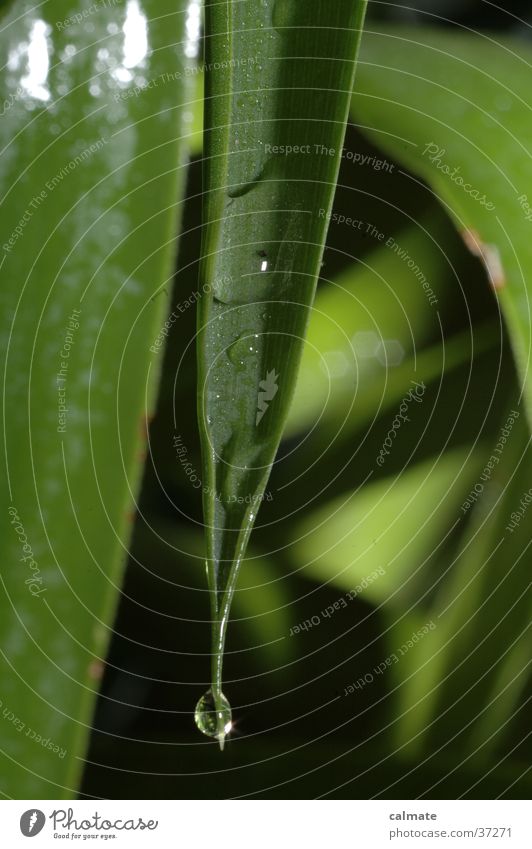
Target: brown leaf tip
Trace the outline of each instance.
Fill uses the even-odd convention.
[[[478,257],[484,263],[490,281],[495,290],[501,290],[505,285],[506,281],[503,267],[499,251],[496,245],[483,242],[478,232],[473,229],[464,229],[462,232],[462,237],[465,244],[472,254]]]

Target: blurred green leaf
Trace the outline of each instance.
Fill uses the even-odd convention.
[[[532,112],[528,71],[532,60],[532,49],[518,40],[497,42],[491,37],[423,28],[417,31],[400,28],[366,34],[356,89],[352,103],[352,116],[376,143],[425,179],[451,214],[470,248],[482,258],[508,324],[530,416],[532,412],[532,395],[530,387],[530,278],[532,270],[532,195],[529,188],[532,180],[532,144],[528,130]]]
[[[322,412],[328,418],[338,420],[344,400],[348,395],[359,416],[360,396],[369,386],[384,390],[390,373],[440,329],[436,309],[442,281],[449,271],[445,258],[428,236],[412,227],[395,238],[389,237],[390,245],[380,242],[378,248],[356,264],[352,265],[337,279],[318,293],[313,308],[295,395],[290,412],[287,433],[299,430],[314,423]],[[434,299],[432,307],[416,274],[423,275],[428,287],[428,280],[421,269],[429,273],[431,290]],[[392,242],[403,254],[393,250]],[[413,256],[412,267],[407,265]]]
[[[408,386],[411,375],[428,382],[437,378],[444,367],[450,369],[481,353],[496,342],[496,327],[478,328],[474,344],[469,331],[441,341],[443,319],[448,309],[449,280],[455,273],[452,253],[443,251],[438,241],[443,228],[434,221],[430,233],[413,226],[389,238],[360,262],[352,265],[337,279],[318,293],[313,309],[295,395],[290,412],[286,433],[290,435],[312,426],[319,420],[319,429],[324,438],[337,435],[340,421],[348,425],[340,429],[344,437],[397,401]],[[427,349],[426,344],[436,340],[441,342]]]
[[[203,148],[203,115],[204,93],[204,75],[200,68],[198,71],[192,75],[192,81],[190,85],[190,91],[191,97],[189,105],[191,107],[185,111],[184,119],[188,128],[187,141],[190,154],[192,156],[200,154]],[[197,67],[192,64],[190,67],[195,69]]]
[[[426,583],[430,565],[458,520],[457,509],[478,468],[478,460],[463,451],[455,451],[416,465],[396,476],[387,477],[375,483],[370,482],[348,496],[333,500],[326,506],[312,513],[295,527],[292,552],[294,564],[304,563],[301,575],[325,583],[331,583],[344,591],[352,591],[365,579],[377,572],[361,595],[369,601],[379,605],[383,604],[395,611],[420,598],[420,590]],[[407,421],[401,427],[408,427]]]
[[[455,556],[449,561],[431,608],[438,628],[405,660],[398,691],[399,704],[396,740],[410,752],[433,751],[445,746],[478,759],[490,759],[494,748],[502,745],[527,677],[532,654],[530,635],[530,579],[527,558],[532,538],[532,514],[523,498],[528,493],[530,452],[525,421],[507,418],[504,423],[510,434],[502,451],[485,456],[480,475],[461,512],[462,520],[471,517]],[[514,528],[511,516],[517,511],[521,514]],[[398,641],[396,630],[392,629],[391,642]]]
[[[1,127],[3,240],[0,297],[0,340],[4,373],[4,442],[1,496],[4,521],[1,542],[2,569],[0,698],[3,712],[0,730],[3,766],[0,787],[5,796],[21,798],[72,798],[76,793],[94,704],[113,621],[143,459],[142,450],[161,357],[158,341],[170,290],[183,178],[186,126],[185,45],[186,2],[94,6],[76,20],[72,5],[64,0],[35,6],[25,0],[12,6],[0,37],[3,53],[9,59],[1,74],[6,103]]]

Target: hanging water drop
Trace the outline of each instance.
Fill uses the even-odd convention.
[[[195,711],[195,722],[198,729],[205,735],[218,740],[221,749],[223,750],[226,736],[230,733],[232,726],[232,713],[230,705],[225,696],[221,692],[217,707],[215,704],[214,695],[212,689],[209,689],[198,701]]]

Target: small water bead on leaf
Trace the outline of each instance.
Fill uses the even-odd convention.
[[[230,732],[232,727],[232,714],[231,707],[225,696],[221,692],[217,710],[212,689],[209,689],[199,700],[196,706],[195,713],[195,722],[198,729],[205,735],[218,740],[221,749],[223,749],[225,738]]]
[[[263,278],[264,287],[261,289],[254,278],[252,286],[246,277],[241,277],[236,283],[226,275],[212,283],[210,287],[212,294],[215,307],[224,306],[231,306],[246,305],[266,297],[268,293],[267,286],[267,278]],[[215,313],[212,315],[222,322],[223,310],[220,315]],[[260,274],[261,266],[261,261],[258,262],[257,274]]]
[[[233,280],[230,275],[224,274],[214,280],[211,285],[211,290],[215,299],[222,303],[230,303],[233,299]]]
[[[239,368],[243,368],[247,359],[256,354],[258,349],[257,342],[259,335],[250,331],[246,331],[228,348],[228,356],[232,363]]]
[[[257,333],[251,335],[249,342],[249,353],[252,354],[256,354],[258,351],[258,345],[257,341],[259,338],[259,334],[255,334]]]
[[[230,186],[227,191],[228,196],[233,199],[242,197],[256,187],[264,179],[269,161],[265,160],[257,168],[251,179],[239,184]]]

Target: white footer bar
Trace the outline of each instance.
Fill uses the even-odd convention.
[[[51,800],[9,801],[0,803],[1,845],[6,847],[31,846],[37,847],[82,845],[128,847],[195,847],[208,846],[220,849],[283,849],[289,847],[351,849],[379,849],[392,846],[431,847],[511,847],[515,849],[532,849],[532,832],[529,803],[525,801],[361,801],[353,800],[315,801],[211,801],[137,800],[64,802]]]

